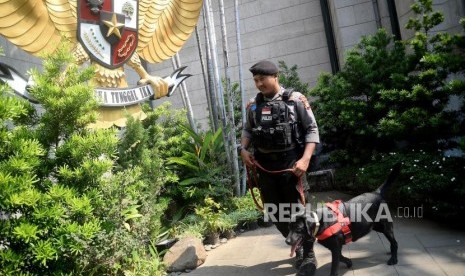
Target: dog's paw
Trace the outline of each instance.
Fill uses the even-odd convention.
[[[347,268],[351,268],[353,265],[351,260],[349,258],[345,263],[347,267]]]
[[[387,264],[390,265],[394,265],[398,263],[398,262],[397,258],[393,257],[392,257],[388,260]]]
[[[295,275],[298,276],[311,276],[315,275],[316,269],[317,264],[315,259],[307,258],[306,257],[303,261],[302,265],[301,265],[297,274]]]

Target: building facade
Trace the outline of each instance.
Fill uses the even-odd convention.
[[[283,60],[288,66],[297,65],[300,79],[313,87],[320,72],[335,72],[344,65],[344,53],[358,42],[362,36],[374,34],[378,28],[384,28],[390,33],[404,40],[412,37],[413,33],[404,27],[413,13],[410,7],[415,0],[247,0],[239,0],[240,27],[241,47],[244,77],[244,89],[248,99],[257,93],[248,67],[260,60],[267,59],[277,62]],[[203,126],[208,126],[208,109],[206,92],[199,55],[198,43],[195,32],[179,53],[182,66],[188,66],[185,72],[193,75],[185,81],[195,120]],[[443,12],[446,21],[432,31],[445,31],[453,33],[461,31],[459,20],[465,13],[465,0],[434,0],[434,9]],[[230,76],[232,82],[239,82],[239,77],[234,6],[234,0],[224,0],[229,54]],[[41,67],[41,60],[30,55],[16,47],[0,36],[0,45],[4,48],[5,55],[0,61],[9,65],[25,75],[31,67]],[[224,68],[221,33],[219,22],[218,2],[212,0],[216,34],[219,71],[223,76]],[[162,63],[146,65],[150,74],[161,76],[169,76],[174,69],[170,59]],[[173,96],[155,101],[155,106],[169,100],[175,108],[183,108],[183,100],[178,90]],[[197,27],[202,51],[205,56],[205,26],[201,16]],[[129,84],[135,85],[139,77],[131,68],[125,68]]]

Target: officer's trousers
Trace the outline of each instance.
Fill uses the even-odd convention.
[[[298,191],[299,179],[292,172],[288,172],[280,174],[270,173],[257,169],[258,175],[258,184],[264,203],[276,206],[276,212],[274,216],[278,221],[273,221],[276,227],[284,237],[288,237],[289,229],[290,212],[292,211],[291,204],[298,204],[301,197],[299,190]],[[284,152],[276,153],[262,153],[258,151],[255,152],[255,159],[263,168],[269,171],[278,171],[292,168],[296,162],[302,157],[303,152],[299,149],[295,149]],[[316,267],[316,261],[313,250],[313,241],[305,241],[303,245],[304,251],[304,258],[309,258]],[[302,184],[304,188],[304,196],[307,204],[310,197],[309,196],[309,186],[306,177],[302,177]],[[280,216],[286,219],[279,221]],[[282,215],[283,210],[286,215]]]

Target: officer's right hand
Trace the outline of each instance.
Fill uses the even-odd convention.
[[[242,149],[241,152],[241,157],[243,161],[246,165],[247,166],[251,167],[254,166],[254,157],[251,152],[248,151],[244,149]]]

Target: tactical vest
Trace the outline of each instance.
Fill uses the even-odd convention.
[[[292,148],[299,145],[303,145],[303,142],[300,128],[298,122],[293,121],[290,115],[290,108],[295,105],[295,102],[289,100],[292,90],[285,90],[282,96],[282,100],[265,101],[261,93],[257,94],[255,102],[256,102],[255,117],[256,127],[252,129],[253,140],[256,147],[268,150],[283,150]]]

